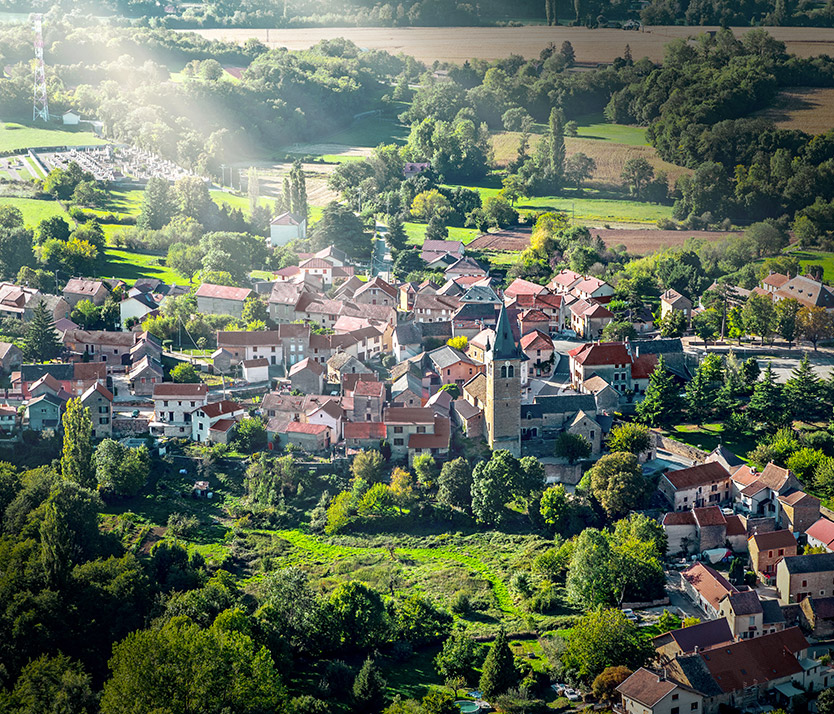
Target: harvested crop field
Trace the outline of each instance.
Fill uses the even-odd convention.
[[[671,247],[682,246],[689,237],[711,241],[716,241],[728,236],[738,236],[739,232],[685,231],[646,229],[591,229],[591,233],[600,237],[609,248],[623,244],[631,255],[645,255]],[[518,229],[482,234],[466,246],[468,250],[495,252],[515,252],[522,251],[529,245],[531,230]]]
[[[516,230],[505,230],[493,233],[487,233],[480,235],[466,246],[468,250],[514,252],[523,250],[529,245],[532,232],[532,229],[520,229]]]
[[[754,116],[763,117],[773,121],[778,128],[804,131],[809,134],[822,134],[834,128],[834,88],[797,87],[783,91],[778,94],[773,106],[758,112]]]
[[[741,232],[686,231],[647,229],[592,229],[592,234],[600,237],[610,249],[623,244],[631,255],[646,255],[672,247],[682,246],[688,238],[693,238],[711,241],[717,241],[729,236],[738,236]]]
[[[566,40],[572,42],[579,63],[609,63],[622,54],[627,43],[636,59],[645,56],[656,62],[663,61],[665,45],[674,38],[695,36],[718,27],[653,26],[641,32],[612,29],[588,29],[583,27],[543,26],[502,27],[320,28],[278,29],[244,28],[219,28],[191,30],[207,38],[243,43],[247,38],[254,37],[272,47],[286,47],[292,50],[306,49],[324,39],[347,38],[363,48],[385,50],[393,54],[404,53],[429,64],[436,60],[458,63],[474,58],[492,60],[517,54],[533,59],[550,43],[560,44]],[[777,39],[785,42],[788,50],[802,57],[834,53],[834,28],[767,27],[767,31]],[[750,27],[732,28],[737,37],[749,32]]]

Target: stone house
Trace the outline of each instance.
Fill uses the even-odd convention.
[[[667,554],[682,554],[698,553],[708,549],[722,547],[728,544],[734,552],[744,552],[747,540],[747,530],[738,516],[725,516],[718,506],[713,505],[689,510],[668,512],[663,518],[662,525],[667,537]]]
[[[441,384],[455,384],[461,386],[476,374],[484,371],[484,365],[476,363],[461,351],[448,345],[445,345],[428,353],[427,358],[432,368],[437,374]]]
[[[66,331],[63,335],[63,344],[65,349],[77,356],[76,358],[83,358],[93,362],[105,362],[111,366],[120,366],[124,364],[133,348],[141,338],[142,333],[132,332],[118,332],[99,330],[89,330],[75,329]]]
[[[353,302],[360,304],[382,305],[397,308],[398,296],[397,289],[384,280],[380,277],[376,276],[360,287],[355,291],[352,298]]]
[[[834,552],[834,523],[826,518],[821,517],[811,526],[806,531],[807,542],[809,547],[821,547],[830,552]]]
[[[780,603],[785,604],[800,602],[806,597],[829,597],[834,596],[834,553],[822,553],[798,556],[784,557],[776,566],[776,585]]]
[[[415,296],[412,310],[414,317],[414,321],[419,323],[446,322],[451,321],[453,315],[459,307],[460,303],[457,299],[440,296],[427,292],[418,292]]]
[[[288,376],[293,390],[298,390],[306,394],[323,394],[325,369],[321,364],[310,358],[306,358],[291,367]]]
[[[392,406],[399,407],[422,407],[424,402],[423,395],[424,390],[421,380],[410,372],[406,372],[391,384],[391,398]]]
[[[93,431],[92,436],[96,439],[102,439],[112,436],[112,410],[113,394],[105,387],[97,383],[88,388],[80,398],[82,406],[89,408]]]
[[[197,309],[200,314],[230,315],[239,319],[242,315],[245,300],[256,295],[252,289],[202,283],[198,288],[195,294],[197,301]]]
[[[720,602],[727,595],[739,591],[725,577],[706,564],[697,562],[681,573],[681,579],[684,591],[694,604],[704,611],[708,618],[715,619],[720,617]]]
[[[25,416],[29,429],[36,431],[47,429],[58,430],[61,426],[61,417],[66,405],[66,401],[53,393],[45,393],[28,401],[25,408]]]
[[[391,447],[393,458],[400,459],[408,456],[409,448],[409,440],[412,435],[423,434],[430,434],[434,432],[435,418],[433,410],[429,408],[388,407],[384,410],[383,419],[386,429],[386,438]]]
[[[349,410],[348,415],[351,421],[382,422],[383,408],[385,404],[385,386],[382,382],[376,381],[359,380],[349,394],[353,400],[353,408]]]
[[[71,309],[83,300],[88,300],[99,306],[103,304],[110,292],[104,282],[99,280],[91,280],[80,278],[72,278],[67,283],[62,292],[64,299]]]
[[[700,714],[703,710],[703,695],[693,688],[669,679],[664,671],[657,672],[641,667],[616,688],[621,700],[620,711],[624,714],[693,714]]]
[[[602,427],[596,419],[580,409],[567,428],[568,433],[580,436],[586,439],[591,446],[591,455],[597,455],[601,453],[602,443]]]
[[[284,323],[291,323],[296,319],[295,309],[301,295],[313,289],[302,283],[300,284],[280,282],[275,282],[272,287],[268,301],[268,310],[271,321],[277,324]]]
[[[613,321],[614,315],[606,308],[597,302],[591,302],[584,300],[578,300],[569,306],[570,318],[570,326],[577,336],[584,339],[598,339],[606,325]]]
[[[164,372],[162,366],[158,361],[152,359],[146,355],[132,365],[128,373],[128,381],[130,390],[136,395],[145,396],[149,396],[153,394],[153,390],[155,385],[163,382]]]
[[[549,334],[535,330],[524,335],[521,339],[521,348],[528,359],[526,364],[529,377],[537,377],[548,376],[552,373],[554,365],[554,346]]]
[[[689,468],[667,472],[661,476],[658,485],[658,490],[675,511],[689,510],[694,507],[701,507],[711,505],[721,505],[729,502],[732,494],[730,482],[730,473],[718,462],[707,462]]]
[[[683,313],[686,319],[686,324],[689,325],[693,306],[691,301],[680,293],[670,288],[661,295],[661,319],[665,319],[669,313],[676,311]]]
[[[154,385],[152,396],[154,403],[154,415],[150,425],[151,434],[157,435],[190,438],[192,431],[192,411],[207,404],[207,386],[202,383],[194,384],[162,383]]]
[[[755,590],[730,593],[724,596],[719,603],[719,615],[726,619],[736,639],[747,639],[759,636],[763,633],[763,623],[764,615],[762,605]]]
[[[797,542],[790,530],[779,530],[770,532],[754,534],[748,541],[748,548],[752,569],[762,581],[771,581],[776,575],[777,566],[781,558],[797,556]]]
[[[327,362],[327,381],[340,384],[345,374],[365,374],[369,372],[368,368],[361,362],[351,355],[343,352],[333,355]]]
[[[777,496],[780,511],[779,520],[780,525],[790,531],[798,534],[803,533],[820,519],[820,501],[815,497],[800,490]]]
[[[241,367],[242,377],[244,381],[250,384],[269,382],[269,360],[262,357],[241,361]]]
[[[246,415],[246,409],[238,403],[230,400],[223,400],[202,405],[192,412],[191,427],[191,440],[202,443],[217,443],[228,444],[234,432],[234,425]]]
[[[344,424],[344,438],[345,444],[348,449],[361,450],[378,450],[382,441],[386,438],[386,430],[385,425],[381,422],[348,422]]]
[[[107,366],[104,362],[76,362],[72,363],[22,364],[19,372],[13,372],[11,380],[13,390],[20,393],[25,399],[32,395],[30,390],[44,377],[48,375],[58,383],[58,389],[63,389],[71,396],[81,396],[93,383],[99,383],[108,387]]]
[[[303,217],[297,217],[288,211],[273,217],[269,225],[270,234],[268,240],[269,247],[273,247],[283,246],[294,240],[306,238],[307,220]]]
[[[800,613],[800,618],[803,628],[809,632],[810,636],[818,640],[831,638],[834,634],[834,597],[818,597],[810,596],[805,598],[799,603]]]
[[[0,371],[8,373],[20,367],[23,362],[23,354],[21,349],[12,343],[4,342],[0,342]]]
[[[308,453],[314,454],[329,451],[331,444],[331,432],[330,428],[323,424],[291,422],[286,426],[285,436],[288,443],[294,445]]]
[[[677,656],[731,642],[735,639],[728,622],[724,617],[713,620],[708,620],[688,627],[676,629],[654,637],[652,643],[658,656],[660,664],[666,664]]]

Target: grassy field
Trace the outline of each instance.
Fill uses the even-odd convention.
[[[821,265],[823,268],[823,280],[828,283],[834,282],[834,252],[830,252],[807,250],[790,251],[789,254],[799,260],[800,264],[803,269],[810,265]]]
[[[415,245],[421,245],[425,239],[427,224],[412,222],[404,222],[404,228],[409,238],[408,243]],[[463,242],[465,244],[470,242],[480,234],[479,230],[472,228],[466,228],[450,226],[447,231],[449,231],[448,240],[454,240]]]
[[[834,127],[834,88],[804,87],[793,87],[779,92],[773,106],[755,113],[754,116],[767,118],[775,123],[778,128],[800,130],[810,134],[823,134]]]
[[[720,422],[700,425],[684,424],[677,425],[668,435],[672,438],[705,451],[713,451],[720,443],[743,459],[748,452],[755,448],[756,442],[752,437],[732,437],[724,433],[724,426]]]
[[[60,128],[40,125],[29,125],[7,122],[0,122],[0,152],[22,150],[32,147],[92,145],[104,144],[106,141],[96,136],[92,132],[81,130],[76,131],[65,127]]]
[[[168,284],[179,284],[184,285],[188,284],[188,280],[175,271],[159,263],[165,258],[160,256],[112,248],[107,248],[106,252],[108,260],[108,264],[103,277],[120,279],[131,284],[140,277],[157,278]]]
[[[61,205],[56,201],[25,198],[7,197],[0,197],[0,206],[6,206],[10,205],[17,208],[23,213],[24,221],[28,226],[33,226],[43,219],[56,215],[64,216],[69,222],[70,220],[68,215]]]

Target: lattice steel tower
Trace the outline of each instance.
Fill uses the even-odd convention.
[[[33,91],[33,121],[40,118],[47,122],[49,121],[49,115],[45,74],[45,70],[43,58],[42,14],[34,14],[32,17],[32,25],[34,34],[35,61]]]

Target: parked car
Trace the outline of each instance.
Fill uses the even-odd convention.
[[[580,693],[575,690],[571,688],[567,688],[563,691],[562,696],[566,697],[568,700],[574,702],[581,701],[582,697]]]
[[[624,608],[622,611],[626,618],[633,622],[637,622],[638,618],[632,609],[628,608]]]
[[[556,683],[551,684],[551,688],[558,696],[562,696],[563,692],[568,688],[566,684],[556,682]]]

